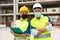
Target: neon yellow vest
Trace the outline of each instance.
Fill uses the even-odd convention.
[[[16,27],[20,28],[22,31],[22,32],[26,31],[26,30],[28,27],[28,23],[27,19],[26,19],[22,21],[18,20],[15,22]],[[19,36],[14,36],[17,38],[19,38]],[[29,37],[30,36],[26,37],[29,38]],[[20,38],[21,38],[21,37],[20,36]]]
[[[15,22],[16,26],[17,27],[21,29],[23,33],[24,32],[24,30],[25,32],[28,27],[28,23],[26,18],[25,20],[21,21],[19,20]]]
[[[35,18],[31,20],[31,26],[35,27],[36,28],[45,28],[46,26],[47,21],[48,23],[48,17],[46,16],[41,15],[41,18],[40,19],[36,19],[36,16]],[[49,34],[51,32],[48,31],[43,33],[40,35],[45,34]],[[40,39],[42,38],[38,39],[37,38],[33,40],[44,40],[46,39]],[[51,39],[50,40],[52,39],[50,38],[48,39],[46,40],[48,40]]]

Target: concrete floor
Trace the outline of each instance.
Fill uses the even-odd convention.
[[[14,40],[14,36],[10,33],[10,29],[8,28],[0,28],[0,40]]]
[[[14,40],[14,36],[10,33],[10,29],[8,28],[0,28],[0,40]],[[51,33],[52,39],[55,40],[60,40],[60,29],[54,28],[52,28]]]
[[[53,40],[60,40],[60,28],[52,28],[51,32],[51,36]]]

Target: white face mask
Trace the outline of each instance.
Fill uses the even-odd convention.
[[[39,12],[35,12],[35,17],[40,17],[41,15],[41,13]]]

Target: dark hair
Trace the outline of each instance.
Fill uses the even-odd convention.
[[[40,8],[38,9],[43,9],[39,7],[35,7],[37,8],[33,8],[35,9]]]

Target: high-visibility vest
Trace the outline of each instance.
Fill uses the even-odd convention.
[[[28,32],[30,33],[30,25],[27,19],[26,19],[25,20],[21,21],[20,20],[15,21],[15,26],[21,29],[20,29],[23,33]],[[15,38],[22,38],[20,36],[15,36]],[[28,35],[26,39],[28,40],[29,39],[31,38]],[[28,29],[29,28],[29,29]],[[27,30],[28,30],[28,31]]]
[[[36,17],[31,20],[31,26],[37,28],[45,28],[47,23],[48,23],[48,17],[46,16],[41,15],[40,19],[36,19]],[[42,33],[42,34],[35,37],[34,40],[51,40],[51,38],[50,31],[49,31]],[[46,37],[45,38],[45,36],[46,36]]]

